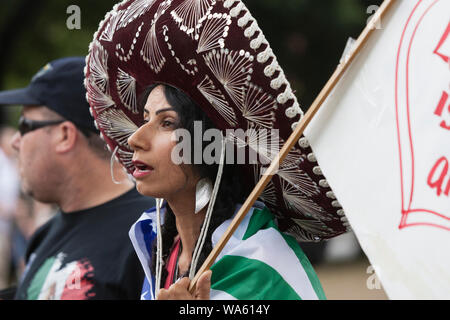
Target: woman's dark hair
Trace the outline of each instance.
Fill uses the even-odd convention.
[[[229,164],[225,164],[223,170],[221,182],[217,195],[207,234],[205,243],[200,254],[196,272],[200,268],[212,249],[211,237],[214,230],[226,220],[232,217],[235,211],[236,204],[243,202],[243,194],[242,183],[239,179],[240,176],[236,170],[236,165]],[[165,96],[168,102],[178,114],[180,122],[178,127],[186,129],[193,138],[194,134],[194,121],[201,121],[203,130],[215,128],[213,123],[196,103],[191,100],[185,93],[178,89],[168,85],[163,85]],[[175,216],[167,204],[167,211],[164,218],[164,223],[162,227],[162,233],[163,251],[162,253],[163,261],[167,260],[171,250],[175,236],[178,234],[175,222]],[[200,164],[193,164],[194,170],[203,178],[209,178],[214,185],[218,169],[218,164],[214,164],[208,165],[204,163]],[[141,106],[145,105],[147,99],[150,93],[157,85],[152,85],[147,88],[141,96],[139,102]],[[151,268],[154,273],[156,262],[156,240],[152,247],[152,263]],[[165,268],[163,268],[161,283],[163,286],[167,275]],[[191,150],[194,150],[195,139],[191,139]],[[203,142],[202,151],[206,146],[206,142]],[[195,163],[192,159],[190,163]]]

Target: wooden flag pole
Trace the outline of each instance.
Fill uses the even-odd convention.
[[[385,0],[377,11],[375,15],[363,31],[354,45],[354,48],[347,59],[339,65],[331,77],[301,120],[277,156],[273,161],[242,206],[221,238],[209,255],[191,282],[189,288],[190,293],[194,293],[196,283],[201,275],[210,268],[230,238],[267,185],[287,155],[301,137],[305,129],[343,75],[352,62],[361,50],[375,29],[377,24],[386,13],[395,0]]]

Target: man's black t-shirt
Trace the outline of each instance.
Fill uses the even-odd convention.
[[[142,212],[154,206],[154,199],[142,196],[134,188],[121,196],[97,207],[70,213],[59,212],[48,222],[36,231],[31,239],[26,254],[27,266],[14,299],[139,299],[144,275],[141,267],[128,235],[129,228],[138,219]]]

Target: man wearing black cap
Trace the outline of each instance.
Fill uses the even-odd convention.
[[[154,200],[139,195],[118,164],[112,170],[109,163],[111,155],[98,135],[85,98],[86,91],[83,85],[83,70],[85,63],[83,58],[73,57],[56,60],[48,64],[35,75],[27,88],[0,93],[0,105],[24,105],[19,124],[19,132],[13,137],[12,146],[17,151],[19,167],[23,190],[41,202],[56,203],[61,208],[57,215],[38,230],[31,239],[26,254],[27,267],[15,294],[15,299],[138,299],[144,276],[128,236],[129,228],[142,212],[154,205]],[[116,179],[121,180],[120,185],[113,182],[110,169]]]

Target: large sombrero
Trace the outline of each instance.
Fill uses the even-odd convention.
[[[128,0],[115,5],[100,24],[89,49],[87,58],[86,79],[87,96],[95,122],[107,144],[129,172],[133,172],[132,151],[127,144],[127,139],[143,122],[143,114],[138,105],[138,98],[145,88],[151,84],[162,83],[179,88],[194,100],[221,130],[242,128],[252,133],[244,139],[234,138],[235,144],[252,148],[253,141],[258,141],[258,134],[266,134],[272,129],[279,129],[279,146],[277,152],[290,135],[303,114],[289,83],[272,50],[257,23],[241,0]],[[333,237],[346,232],[349,227],[341,207],[324,177],[306,138],[302,137],[297,145],[290,153],[263,193],[260,199],[276,214],[280,229],[296,236],[300,241],[317,241]],[[267,164],[246,164],[242,180],[249,190],[257,183]]]

